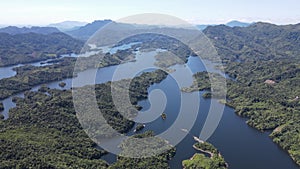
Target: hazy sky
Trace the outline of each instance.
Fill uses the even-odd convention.
[[[50,23],[54,23],[68,20],[85,21],[90,22],[94,20],[105,19],[111,19],[116,20],[120,18],[135,14],[146,13],[159,13],[172,15],[193,23],[201,24],[224,23],[233,20],[237,20],[249,22],[258,21],[264,21],[279,24],[300,23],[300,0],[241,0],[160,0],[2,0],[0,3],[0,25],[46,25]]]

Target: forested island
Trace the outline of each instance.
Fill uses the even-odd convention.
[[[203,154],[195,154],[192,158],[188,160],[184,160],[182,163],[184,168],[187,169],[203,168],[204,169],[224,169],[228,168],[228,164],[227,164],[222,156],[218,150],[211,144],[207,142],[198,142],[193,145],[193,147],[197,150],[198,150],[203,153],[208,154],[208,157]]]
[[[209,27],[203,31],[214,43],[223,61],[225,67],[225,71],[235,80],[227,79],[227,98],[226,104],[234,108],[237,114],[248,119],[247,124],[261,131],[272,131],[270,136],[274,142],[278,144],[289,153],[294,160],[300,165],[300,137],[299,133],[300,129],[300,102],[299,98],[300,92],[300,57],[299,43],[300,33],[299,25],[278,26],[265,23],[257,23],[245,28],[220,26]],[[199,85],[184,89],[185,91],[204,90],[210,90],[210,85],[207,72],[200,72],[194,75],[194,76]]]
[[[59,60],[56,64],[47,66],[39,67],[28,65],[23,66],[15,68],[14,69],[17,73],[15,76],[8,78],[1,79],[0,82],[1,87],[0,90],[0,99],[4,99],[15,94],[19,93],[23,91],[29,90],[34,86],[46,83],[53,81],[58,81],[66,78],[70,78],[74,76],[73,75],[74,65],[76,60],[77,59],[68,57],[66,58],[59,59]]]
[[[0,166],[6,168],[28,168],[32,167],[37,168],[106,168],[110,166],[104,161],[100,159],[106,152],[98,148],[94,142],[89,138],[83,130],[77,118],[73,105],[72,94],[71,90],[64,90],[50,89],[44,86],[39,91],[35,92],[27,91],[24,98],[13,98],[17,106],[10,111],[11,116],[7,121],[0,120],[0,138],[1,142],[0,147],[1,151],[0,158]],[[110,96],[110,82],[96,85],[96,91],[99,108],[103,110],[104,115],[109,121],[110,125],[120,132],[125,132],[133,127],[134,122],[124,119],[115,109]],[[138,99],[147,97],[147,89],[151,84],[161,82],[167,75],[159,70],[151,73],[145,73],[135,78],[131,96],[132,102],[136,104]],[[151,158],[141,159],[132,159],[119,157],[117,163],[109,168],[125,168],[129,166],[140,166],[136,168],[142,168],[145,166],[160,168],[161,167],[165,168],[168,166],[167,162],[174,153],[174,150],[166,154]],[[151,136],[154,134],[146,132],[145,134],[134,136],[139,137]]]
[[[71,90],[62,90],[50,89],[44,86],[37,92],[28,91],[34,86],[73,77],[74,66],[76,59],[67,57],[56,60],[56,64],[39,67],[27,65],[15,68],[17,75],[0,80],[0,100],[26,90],[25,98],[13,98],[18,106],[10,110],[10,118],[6,120],[0,120],[0,166],[4,168],[131,168],[168,168],[168,162],[177,150],[172,149],[164,154],[153,158],[135,159],[118,157],[117,162],[111,165],[101,159],[107,152],[99,148],[87,135],[78,121],[72,100]],[[203,31],[214,44],[224,64],[225,71],[231,78],[226,79],[227,83],[227,100],[220,100],[225,104],[233,107],[238,115],[247,118],[247,124],[261,131],[271,131],[270,138],[288,152],[296,163],[300,165],[300,99],[300,63],[300,30],[299,25],[278,26],[264,23],[257,23],[246,27],[210,26]],[[60,54],[75,53],[82,47],[83,43],[61,33],[57,33],[45,35],[37,35],[33,33],[21,35],[10,35],[3,33],[0,36],[2,42],[0,66],[4,66],[43,60],[59,57]],[[120,64],[132,60],[132,54],[135,49],[161,48],[163,43],[181,45],[177,40],[166,38],[160,35],[155,36],[136,35],[119,43],[124,44],[138,39],[142,42],[151,42],[138,44],[131,49],[124,50],[112,55],[107,53],[100,62],[98,56],[91,56],[85,65],[80,65],[80,71],[90,68],[97,68]],[[99,107],[104,113],[107,120],[112,127],[121,133],[125,133],[134,127],[134,122],[123,117],[114,107],[111,96],[111,82],[103,84],[97,84],[95,88]],[[195,154],[193,158],[182,162],[185,168],[201,167],[216,168],[227,168],[226,163],[214,146],[207,143],[197,144],[193,147],[212,153],[210,157],[200,154]],[[158,83],[168,76],[164,71],[155,71],[142,74],[135,78],[131,84],[131,102],[140,109],[137,105],[138,100],[146,99],[148,95],[147,90],[153,83]],[[203,97],[210,98],[214,96],[210,86],[208,72],[199,72],[194,75],[197,84],[181,90],[188,92],[205,90]],[[178,52],[182,60],[186,61],[188,55],[195,55],[185,45],[180,48],[165,45],[162,49]],[[156,134],[150,131],[143,132],[133,137],[150,137]],[[212,74],[212,77],[223,78],[216,74]],[[4,109],[1,101],[0,102],[0,111]],[[173,61],[165,66],[174,65]],[[129,150],[123,147],[125,152]]]

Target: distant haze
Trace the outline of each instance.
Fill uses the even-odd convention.
[[[82,1],[72,0],[53,0],[49,1],[33,0],[13,0],[11,1],[1,1],[0,6],[0,25],[35,25],[46,26],[52,23],[57,23],[65,21],[72,21],[91,22],[95,20],[99,20],[108,19],[117,20],[124,17],[136,14],[147,13],[158,13],[171,15],[185,20],[194,24],[217,24],[226,23],[232,20],[237,20],[250,23],[259,21],[275,23],[276,24],[291,24],[300,22],[300,14],[299,12],[300,0],[287,0],[283,1],[279,0],[263,0],[259,1],[241,0],[229,0],[225,1],[215,0],[206,1],[192,0],[178,0],[166,1],[156,0],[148,1],[132,0],[128,1],[120,0],[88,0]]]
[[[73,21],[65,21],[63,22],[51,24],[47,25],[50,27],[55,27],[62,31],[69,31],[83,26],[89,23],[85,22]]]

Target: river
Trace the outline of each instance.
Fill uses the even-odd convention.
[[[232,108],[226,106],[224,112],[223,116],[217,129],[214,134],[207,140],[214,145],[221,152],[229,166],[230,169],[297,169],[299,168],[292,160],[287,153],[275,144],[268,136],[268,132],[263,133],[248,126],[245,119],[237,116]],[[158,134],[169,128],[177,117],[181,101],[179,88],[175,80],[170,75],[159,84],[154,84],[148,89],[149,93],[154,90],[158,89],[163,90],[168,101],[164,112],[167,114],[167,119],[163,121],[160,117],[151,122],[147,123],[143,131],[151,130]],[[192,135],[187,135],[176,147],[176,155],[169,163],[172,169],[177,169],[182,168],[181,161],[192,157],[194,153],[200,153],[191,147],[195,142],[192,136],[193,135],[198,136],[202,128],[208,112],[210,104],[214,103],[217,107],[222,105],[215,99],[205,99],[201,97],[203,92],[182,93],[185,99],[189,99],[191,95],[200,94],[200,105],[199,112],[195,124],[190,132]],[[47,84],[50,88],[65,89],[71,89],[73,81],[80,81],[80,86],[96,83],[104,83],[110,81],[115,71],[118,66],[111,66],[98,69],[97,74],[95,79],[88,79],[89,75],[95,70],[87,70],[79,73],[77,77],[63,80],[67,85],[63,88],[58,86],[61,81],[53,82]],[[153,62],[155,52],[137,53],[136,62],[130,62],[119,65],[125,69],[136,67]],[[193,73],[206,70],[201,60],[197,57],[189,57],[186,66],[190,67]],[[9,109],[15,106],[11,99],[16,96],[23,97],[23,92],[3,100],[5,110],[2,112],[6,119],[9,115]],[[5,67],[0,68],[0,79],[14,76],[14,71],[11,69],[17,66]],[[150,106],[149,100],[143,100],[138,103],[144,108],[140,111],[148,110]],[[109,154],[102,157],[110,163],[116,161],[116,156],[112,154]],[[210,61],[205,61],[205,65],[210,65],[207,71],[218,72]],[[42,66],[39,62],[31,64],[37,66]],[[182,123],[190,123],[187,117]],[[35,91],[41,86],[36,86],[31,90]],[[126,78],[126,74],[119,79]],[[180,74],[180,71],[175,72]]]

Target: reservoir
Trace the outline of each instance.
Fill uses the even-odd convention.
[[[288,155],[288,153],[283,150],[270,139],[267,132],[263,133],[246,125],[246,119],[237,116],[232,108],[226,106],[223,115],[218,127],[214,133],[207,141],[213,144],[221,153],[229,165],[229,169],[300,169]],[[176,154],[173,159],[169,161],[170,169],[177,169],[182,168],[181,161],[191,158],[196,153],[200,153],[191,147],[195,142],[192,136],[199,136],[207,115],[210,105],[222,106],[216,99],[206,99],[202,98],[203,92],[181,93],[175,80],[171,75],[158,84],[154,84],[148,89],[149,93],[154,90],[159,90],[163,91],[167,99],[166,107],[164,111],[168,117],[165,121],[160,118],[145,124],[145,128],[141,131],[152,130],[155,134],[159,134],[170,128],[177,117],[179,112],[181,99],[189,99],[191,95],[200,95],[200,107],[198,111],[198,115],[192,128],[189,133],[176,147]],[[81,86],[95,83],[104,83],[110,81],[116,69],[120,66],[124,69],[130,69],[141,65],[148,64],[154,60],[155,51],[153,52],[141,52],[136,55],[136,61],[125,63],[121,65],[101,68],[97,70],[96,79],[91,80],[87,77],[95,70],[87,70],[79,73],[78,77],[63,80],[67,85],[63,88],[58,86],[61,81],[48,83],[49,88],[66,89],[70,89],[74,80],[82,82]],[[188,61],[185,66],[190,68],[193,73],[207,71],[201,60],[197,57],[189,57]],[[2,112],[6,118],[9,118],[8,110],[16,105],[11,101],[13,96],[6,99],[2,100],[5,110]],[[11,67],[0,67],[1,79],[14,76],[13,66]],[[149,100],[143,100],[138,103],[144,108],[141,111],[149,110],[150,106]],[[102,158],[111,163],[116,160],[115,155],[109,154]],[[212,66],[208,66],[208,72],[219,72]],[[180,123],[190,123],[187,117]],[[210,61],[205,61],[205,65],[214,65]],[[20,93],[14,96],[22,97],[24,93]],[[36,90],[41,86],[35,86],[32,90]],[[174,66],[179,73],[180,67]],[[32,65],[41,66],[37,63],[32,63]],[[126,74],[119,79],[126,78]],[[183,98],[179,98],[182,93]]]

